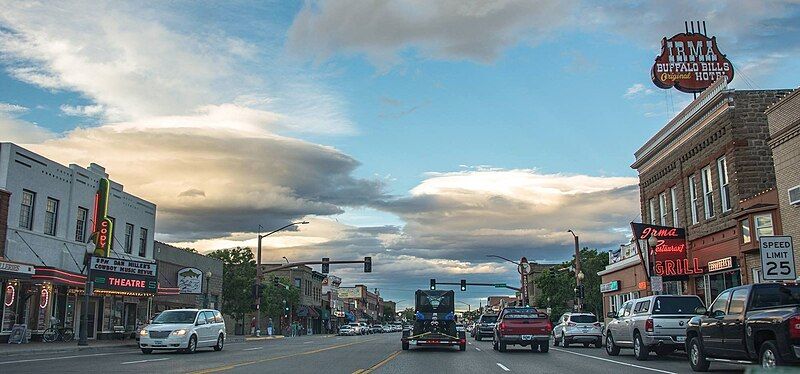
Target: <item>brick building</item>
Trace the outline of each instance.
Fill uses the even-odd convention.
[[[697,258],[704,274],[689,277],[686,281],[665,282],[665,293],[680,294],[696,294],[709,304],[724,288],[760,281],[760,258],[758,252],[758,238],[763,235],[782,234],[772,154],[768,141],[770,136],[765,110],[790,91],[786,90],[734,90],[727,87],[726,81],[722,79],[707,89],[635,152],[636,161],[630,166],[638,171],[642,222],[656,225],[686,228],[688,259]],[[635,256],[621,262],[627,264],[639,261],[639,266],[624,266],[612,264],[601,274],[604,284],[623,278],[623,271],[645,273],[645,267],[641,266],[638,252],[634,249]],[[649,286],[636,284],[636,295],[643,296],[649,294]],[[608,297],[603,308],[607,311],[613,308]],[[632,284],[621,284],[627,290]]]
[[[766,113],[768,120],[770,135],[769,145],[772,150],[777,184],[776,192],[779,201],[783,234],[792,236],[794,240],[795,250],[800,243],[800,200],[800,159],[800,89],[797,89],[767,109]],[[800,257],[796,253],[795,260],[800,262]]]
[[[299,305],[291,311],[291,320],[299,322],[303,331],[302,334],[317,334],[323,331],[323,317],[330,315],[323,313],[323,307],[322,283],[325,278],[323,274],[315,271],[309,267],[304,265],[298,267],[271,272],[264,278],[264,282],[271,282],[273,276],[285,278],[289,280],[293,286],[300,290],[300,296]],[[262,264],[262,272],[267,273],[268,270],[282,266],[283,264],[277,263],[272,264]],[[266,321],[262,319],[261,331],[266,331]]]

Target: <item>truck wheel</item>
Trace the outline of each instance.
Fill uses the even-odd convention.
[[[707,361],[702,348],[699,338],[694,337],[689,344],[689,349],[688,356],[690,365],[693,370],[697,372],[706,372],[709,367],[709,361]]]
[[[608,355],[611,356],[618,356],[620,352],[620,347],[616,346],[613,339],[612,335],[609,333],[606,337],[606,350]]]
[[[595,348],[601,348],[602,346],[602,338],[597,338],[597,339],[594,344],[595,346]]]
[[[634,336],[634,355],[637,361],[644,361],[648,360],[649,352],[648,348],[644,345],[640,334],[637,332]]]
[[[568,348],[570,344],[570,343],[566,338],[563,332],[562,332],[561,336],[561,340],[560,340],[563,346],[563,347]]]
[[[409,350],[409,343],[407,341],[403,341],[402,344],[402,350]]]
[[[783,359],[781,357],[777,348],[776,342],[773,340],[769,340],[762,344],[759,357],[762,368],[768,369],[773,368],[784,365]]]
[[[475,340],[477,341],[481,341],[482,339],[481,335],[480,334],[476,334],[475,336]]]
[[[559,342],[554,333],[553,336],[553,346],[556,347],[559,345]]]
[[[498,343],[498,351],[501,352],[506,352],[507,350],[507,346],[505,342],[501,341],[499,342]]]
[[[549,350],[549,346],[548,342],[542,342],[538,344],[539,351],[543,353],[547,353]]]
[[[498,350],[498,346],[497,341],[493,339],[492,346],[493,350],[497,351]]]
[[[459,350],[462,351],[466,351],[466,343],[462,344],[459,345]]]

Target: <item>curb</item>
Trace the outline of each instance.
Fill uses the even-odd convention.
[[[138,343],[130,343],[132,344],[95,346],[78,346],[51,348],[33,348],[16,351],[5,351],[0,348],[0,355],[5,357],[43,353],[57,353],[80,352],[99,352],[113,350],[123,348],[138,348]]]
[[[254,337],[246,337],[242,340],[246,342],[253,341],[262,341],[267,340],[282,339],[285,337],[282,335],[276,335],[274,336]]]

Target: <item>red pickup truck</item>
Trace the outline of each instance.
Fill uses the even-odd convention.
[[[501,311],[494,329],[493,340],[493,349],[503,352],[507,350],[507,345],[513,345],[530,346],[532,350],[536,351],[537,349],[541,352],[548,352],[549,348],[549,341],[553,326],[549,319],[547,314],[540,312],[536,309],[531,307],[506,307]]]

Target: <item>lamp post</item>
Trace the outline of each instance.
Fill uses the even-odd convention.
[[[579,238],[572,229],[566,231],[573,235],[574,239],[575,261],[576,285],[576,289],[580,290],[584,274],[581,271],[580,255],[579,242]],[[577,301],[577,311],[581,311],[582,307],[583,298],[578,296]]]
[[[471,312],[471,305],[468,303],[460,301],[455,301],[458,303],[463,304],[468,306],[468,312]]]
[[[646,242],[648,249],[647,247],[648,256],[650,255],[650,251],[657,247],[658,245],[658,238],[653,234],[651,234],[647,240]],[[651,291],[652,289],[652,276],[650,277],[651,285]],[[657,292],[653,292],[653,294],[660,294],[661,292],[655,293]]]
[[[210,271],[209,271],[205,273],[206,279],[206,290],[204,304],[204,308],[209,308],[210,300],[210,282],[213,275],[214,274]]]
[[[527,278],[530,266],[526,258],[522,257],[520,262],[514,261],[499,255],[486,255],[486,257],[498,258],[517,265],[520,276],[520,303],[523,307],[529,303],[527,288],[528,290]]]
[[[261,263],[262,239],[275,233],[296,225],[308,224],[310,222],[304,221],[300,221],[298,222],[293,222],[263,235],[260,233],[261,225],[259,225],[259,229],[257,247],[257,263],[255,284],[254,288],[258,291],[261,283],[262,274]],[[260,311],[261,293],[262,292],[257,292],[255,303],[256,303],[256,326],[254,330],[254,335],[260,335]]]

